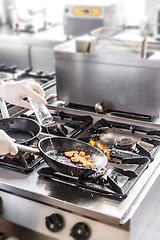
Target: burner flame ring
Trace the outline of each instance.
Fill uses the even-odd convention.
[[[117,148],[121,149],[126,150],[132,147],[132,146],[134,142],[135,141],[131,138],[127,137],[124,137],[115,141],[116,148]]]

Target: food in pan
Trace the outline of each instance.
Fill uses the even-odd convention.
[[[70,158],[74,156],[74,154],[78,154],[78,151],[76,150],[74,151],[65,152],[65,156],[70,157]]]
[[[81,163],[84,167],[88,168],[92,168],[96,167],[94,162],[90,155],[86,155],[84,151],[77,152],[79,151],[76,150],[72,150],[74,151],[69,151],[64,153],[66,157],[69,157],[70,158],[72,162],[77,163]]]

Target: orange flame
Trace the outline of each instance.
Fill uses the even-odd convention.
[[[95,143],[91,138],[90,140],[90,144],[93,146],[96,144],[100,150],[104,150],[102,151],[107,154],[109,160],[110,157],[110,154],[107,148],[104,148],[100,142]]]
[[[90,143],[93,147],[95,144],[95,142],[91,139],[90,138]]]

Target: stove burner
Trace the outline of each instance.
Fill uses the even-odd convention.
[[[41,156],[37,156],[31,153],[27,152],[23,152],[19,151],[18,154],[14,155],[14,156],[9,154],[0,156],[0,166],[6,167],[7,168],[25,173],[28,173],[32,171],[40,164],[44,161]],[[32,141],[32,143],[28,146],[34,147],[38,147],[38,141],[43,138],[44,138],[43,134],[40,133],[37,138]]]
[[[1,156],[0,159],[0,166],[1,166],[18,171],[25,173],[27,173],[33,171],[33,169],[43,161],[43,159],[42,158],[38,156],[34,156],[33,154],[29,153],[24,153],[20,152],[15,156],[8,155],[4,156]]]
[[[128,177],[118,175],[110,169],[95,175],[95,174],[89,176],[85,178],[80,178],[74,177],[57,172],[53,172],[55,171],[49,167],[45,167],[38,170],[38,175],[39,173],[40,177],[47,178],[51,179],[55,181],[62,181],[68,183],[66,184],[71,184],[84,189],[89,190],[93,192],[98,192],[96,193],[101,194],[110,198],[113,198],[121,201],[122,199],[126,198],[127,194],[127,192],[123,192],[123,187],[126,183],[128,179]]]
[[[126,171],[118,169],[118,163],[117,165],[117,169],[115,168],[111,165],[107,167],[106,171],[100,173],[95,175],[95,174],[89,176],[85,178],[81,178],[73,177],[69,175],[65,175],[61,173],[57,172],[54,172],[53,168],[48,167],[44,167],[38,170],[38,174],[42,177],[47,179],[48,178],[52,180],[53,181],[61,182],[61,181],[73,186],[73,185],[83,189],[87,190],[101,194],[110,198],[116,199],[120,201],[127,197],[129,191],[139,177],[142,173],[148,167],[149,161],[148,159],[147,161],[140,165],[137,165],[137,167],[134,171],[130,170]],[[122,173],[127,172],[124,174]]]
[[[132,138],[128,138],[124,137],[123,138],[116,140],[115,144],[116,142],[116,148],[123,149],[123,150],[127,150],[131,148],[134,142]]]
[[[54,119],[57,124],[56,127],[50,127],[48,128],[42,127],[42,132],[48,134],[50,134],[58,136],[64,136],[70,138],[76,137],[79,133],[83,132],[88,126],[92,124],[93,120],[93,118],[92,117],[87,115],[85,116],[78,115],[62,112],[64,111],[59,111],[61,112],[51,112],[52,115]],[[23,117],[27,117],[36,120],[35,114],[34,113],[30,113],[30,111],[27,112],[21,115]]]

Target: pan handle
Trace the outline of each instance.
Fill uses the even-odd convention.
[[[15,144],[18,149],[18,150],[26,152],[28,152],[39,155],[40,153],[39,149],[31,147],[28,146],[15,143]]]

